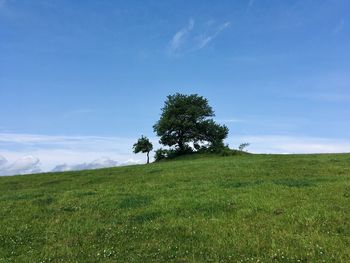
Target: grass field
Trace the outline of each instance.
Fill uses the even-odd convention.
[[[87,171],[4,177],[0,177],[0,262],[292,262],[350,262],[350,154],[334,154],[330,155],[251,155],[226,157],[194,156],[177,160],[144,165]]]

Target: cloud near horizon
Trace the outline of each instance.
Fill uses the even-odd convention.
[[[25,174],[40,171],[45,172],[74,170],[93,169],[143,163],[147,160],[143,154],[136,155],[132,153],[131,148],[136,139],[130,138],[107,137],[95,136],[58,136],[48,135],[22,134],[0,133],[0,166],[0,175]]]
[[[93,169],[145,163],[145,156],[142,154],[137,155],[133,154],[131,148],[137,138],[123,138],[91,136],[57,136],[26,134],[18,134],[0,133],[0,175],[6,175],[25,174],[42,172],[83,170],[88,169]],[[249,142],[248,151],[254,153],[287,154],[320,153],[343,153],[350,152],[350,140],[346,139],[334,139],[311,137],[294,136],[276,135],[237,135],[233,137],[229,137],[226,141],[232,148],[237,148],[240,143]],[[159,146],[156,138],[150,138],[156,150]]]
[[[247,135],[245,136],[238,136],[228,140],[231,142],[233,141],[235,146],[237,146],[241,143],[250,143],[250,146],[247,148],[249,152],[256,153],[283,154],[297,154],[330,153],[350,153],[350,140],[346,139],[334,139],[311,137],[294,136],[278,135],[266,135],[258,136]]]
[[[4,157],[0,155],[0,176],[7,175],[17,175],[22,174],[39,173],[43,170],[40,169],[40,160],[37,158],[33,156],[24,156],[11,163],[7,161],[8,160]]]
[[[59,172],[70,171],[89,170],[105,168],[121,166],[129,165],[133,165],[141,163],[141,161],[131,159],[124,162],[119,162],[106,157],[94,160],[91,162],[87,162],[76,164],[65,164],[67,163],[57,165],[51,170],[42,170],[40,166],[41,163],[39,158],[32,156],[24,156],[11,163],[4,157],[0,155],[0,176],[4,176],[21,175],[37,173],[46,172]]]
[[[64,164],[58,165],[52,169],[52,172],[73,171],[85,170],[89,170],[105,168],[121,166],[138,164],[141,162],[139,161],[133,160],[131,159],[125,162],[121,163],[118,162],[107,157],[97,159],[89,163],[84,163],[72,165]]]

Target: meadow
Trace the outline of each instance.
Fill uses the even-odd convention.
[[[174,160],[142,165],[84,171],[4,177],[0,177],[0,262],[237,262],[350,262],[350,154],[298,155],[257,155],[221,156],[195,155]]]

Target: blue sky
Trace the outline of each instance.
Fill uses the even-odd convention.
[[[151,127],[158,119],[165,97],[176,92],[187,93],[198,93],[208,98],[216,113],[216,120],[230,127],[230,135],[227,141],[232,147],[249,140],[251,152],[295,153],[314,152],[350,152],[350,2],[346,0],[289,0],[193,1],[102,1],[0,0],[0,157],[0,174],[22,172],[18,167],[31,168],[26,172],[40,169],[46,171],[63,164],[74,166],[98,161],[123,164],[144,161],[144,156],[132,155],[131,146],[134,140],[143,133],[157,142]]]

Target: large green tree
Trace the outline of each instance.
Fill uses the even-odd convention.
[[[147,153],[147,165],[149,162],[149,154],[151,150],[152,152],[153,146],[152,144],[147,137],[143,136],[141,136],[138,140],[133,146],[133,151],[135,154],[140,152],[145,153]]]
[[[189,149],[191,143],[196,146],[204,143],[208,143],[210,147],[223,147],[223,140],[227,137],[228,129],[225,125],[220,125],[214,122],[211,117],[215,116],[212,107],[209,105],[208,100],[203,97],[196,94],[187,95],[178,93],[167,97],[159,120],[153,127],[157,135],[160,136],[160,143],[170,147],[174,146],[178,152],[184,152]]]

